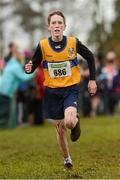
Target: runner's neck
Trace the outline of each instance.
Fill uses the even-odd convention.
[[[54,37],[52,37],[52,41],[57,42],[59,42],[63,40],[63,34],[62,36]]]

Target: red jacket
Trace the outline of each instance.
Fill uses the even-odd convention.
[[[37,68],[35,77],[36,89],[36,98],[39,99],[43,99],[44,97],[44,84],[43,86],[44,78],[44,73],[41,65]]]

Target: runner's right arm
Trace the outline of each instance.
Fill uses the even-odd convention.
[[[33,73],[38,66],[39,66],[42,61],[42,51],[40,46],[39,43],[32,58],[32,60],[31,60],[25,64],[25,72],[28,74]]]

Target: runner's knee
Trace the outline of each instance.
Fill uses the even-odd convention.
[[[73,129],[76,123],[76,108],[72,107],[70,107],[66,109],[65,112],[65,124],[67,128],[72,129]]]
[[[66,116],[65,120],[65,124],[67,128],[72,129],[73,129],[75,125],[74,118],[72,115],[70,116]]]

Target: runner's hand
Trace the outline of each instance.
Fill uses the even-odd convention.
[[[88,90],[91,96],[95,95],[96,91],[97,91],[97,87],[96,82],[95,80],[89,80],[88,85]]]
[[[33,70],[32,69],[33,64],[31,60],[25,65],[25,70],[28,74],[29,73]]]

